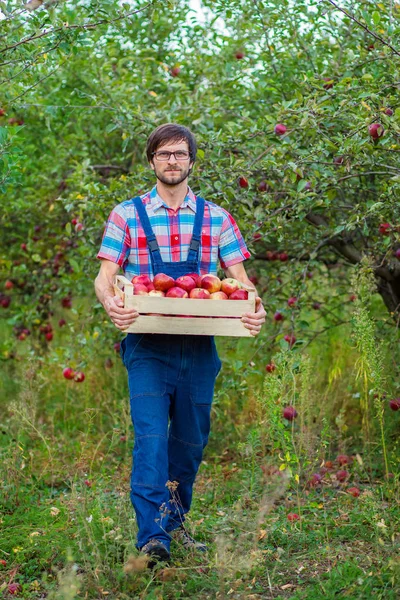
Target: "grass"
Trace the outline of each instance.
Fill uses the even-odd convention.
[[[9,599],[9,583],[19,583],[18,598],[90,599],[263,598],[326,600],[339,598],[398,599],[400,592],[400,571],[398,414],[385,411],[385,432],[392,478],[386,478],[378,425],[374,419],[373,407],[360,404],[364,384],[354,376],[358,353],[346,340],[345,331],[339,328],[317,341],[303,353],[282,351],[273,356],[278,369],[264,378],[265,340],[217,340],[224,365],[215,396],[212,433],[195,487],[194,501],[188,525],[192,534],[209,543],[208,556],[187,556],[181,547],[173,545],[173,566],[149,572],[138,561],[135,546],[136,523],[129,498],[129,483],[133,434],[130,422],[126,376],[117,355],[111,368],[103,368],[109,352],[88,342],[80,347],[86,378],[82,385],[63,380],[64,352],[75,341],[66,334],[46,356],[19,349],[17,359],[4,361],[2,385],[5,391],[1,409],[0,520],[0,570],[0,594]],[[342,484],[333,476],[339,466],[325,472],[322,486],[309,486],[309,478],[327,460],[334,460],[339,452],[356,456],[349,468],[349,480]],[[300,415],[292,424],[282,421],[281,412],[284,404],[295,403]],[[364,410],[368,410],[369,435],[365,438],[361,424]],[[361,495],[356,499],[346,492],[350,485],[360,487]],[[299,513],[299,521],[288,522],[288,513]],[[4,328],[3,339],[11,333]]]

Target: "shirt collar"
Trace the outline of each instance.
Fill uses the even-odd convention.
[[[162,200],[157,191],[157,187],[155,185],[149,194],[150,200],[149,204],[154,214],[160,207],[169,208],[167,204]],[[196,197],[192,190],[188,187],[187,193],[185,198],[183,202],[179,208],[184,208],[189,207],[196,213]]]

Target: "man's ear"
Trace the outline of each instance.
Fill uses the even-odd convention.
[[[153,161],[150,161],[149,164],[152,169],[155,170],[155,169]]]

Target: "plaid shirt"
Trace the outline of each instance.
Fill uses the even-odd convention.
[[[121,266],[127,278],[131,279],[135,276],[141,274],[153,275],[152,268],[147,241],[132,200],[128,200],[117,205],[112,211],[108,219],[103,236],[102,243],[97,258],[110,260]],[[160,197],[155,186],[151,191],[141,196],[142,201],[146,208],[150,222],[159,244],[161,256],[164,262],[186,261],[192,234],[196,209],[196,197],[190,188],[183,203],[177,210],[168,207]],[[205,200],[205,205],[201,239],[200,258],[200,273],[217,274],[218,258],[223,269],[241,262],[251,256],[234,219],[224,208]]]

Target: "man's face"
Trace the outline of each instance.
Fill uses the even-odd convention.
[[[183,160],[176,158],[175,154],[169,156],[169,160],[159,160],[155,154],[150,164],[154,171],[157,178],[163,183],[168,186],[175,186],[181,183],[187,178],[192,167],[193,163],[189,157]],[[167,143],[164,145],[158,147],[156,152],[176,152],[183,151],[187,153],[189,152],[188,144],[186,140],[182,140],[181,142],[175,143]]]

